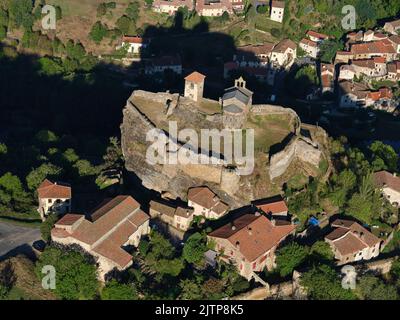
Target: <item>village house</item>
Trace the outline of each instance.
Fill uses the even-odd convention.
[[[354,70],[356,77],[365,76],[369,79],[373,79],[377,80],[378,78],[382,78],[387,75],[387,66],[386,61],[384,57],[374,57],[370,59],[352,60],[351,64]]]
[[[77,214],[67,214],[57,222],[51,232],[51,237],[52,241],[65,245],[77,244],[90,254],[97,258],[99,277],[103,281],[105,275],[113,269],[124,270],[132,264],[132,256],[123,248],[130,246],[138,246],[142,236],[148,234],[150,230],[149,225],[150,217],[141,210],[139,203],[129,196],[117,196],[111,200],[106,201],[87,217]]]
[[[271,271],[275,266],[275,251],[279,244],[295,232],[295,226],[287,222],[274,219],[270,220],[264,215],[257,212],[254,214],[245,214],[240,217],[208,234],[208,242],[215,245],[215,251],[219,253],[218,259],[231,264],[235,265],[241,275],[249,280],[253,278],[256,272],[261,272],[266,268]]]
[[[387,61],[392,61],[396,59],[397,53],[394,47],[392,42],[388,39],[384,39],[384,40],[368,42],[369,43],[359,43],[351,45],[351,52],[353,55],[353,59],[357,60],[364,59],[369,59],[375,57],[385,57]]]
[[[233,9],[232,5],[231,0],[196,0],[196,12],[197,12],[199,16],[206,16],[210,17],[221,16],[226,12],[229,14],[233,14]]]
[[[397,52],[398,56],[400,53],[400,36],[398,35],[393,35],[389,37],[389,41],[391,42],[394,47],[396,52]]]
[[[152,7],[155,12],[164,13],[168,13],[166,14],[172,15],[179,10],[179,8],[183,7],[187,7],[190,12],[194,9],[194,1],[192,0],[154,0]]]
[[[317,42],[304,38],[300,41],[299,46],[299,47],[307,53],[307,55],[315,59],[318,57],[320,50]]]
[[[172,56],[166,55],[167,56],[163,56],[156,58],[152,59],[152,60],[145,68],[145,74],[150,75],[152,75],[158,73],[163,73],[167,70],[169,70],[179,75],[183,74],[182,73],[182,64],[181,59],[179,55]]]
[[[150,203],[150,209],[149,211],[151,218],[158,218],[165,223],[174,227],[175,228],[183,231],[187,231],[190,227],[191,221],[192,223],[194,217],[192,208],[186,208],[179,206],[175,206],[165,201],[156,201],[152,200]]]
[[[400,26],[400,19],[389,22],[386,22],[384,26],[384,30],[389,33],[394,35],[399,34]]]
[[[292,40],[288,39],[285,39],[281,41],[273,48],[271,55],[270,61],[274,64],[276,64],[282,67],[289,68],[294,62],[297,56],[297,46]]]
[[[196,216],[203,216],[208,219],[217,219],[221,217],[227,213],[229,208],[227,204],[222,201],[218,196],[207,187],[195,187],[188,190],[188,206],[194,208],[193,214]]]
[[[279,195],[271,197],[252,201],[252,205],[267,215],[278,216],[282,216],[286,217],[288,214],[288,208],[286,203],[282,196]]]
[[[185,78],[185,87],[184,96],[196,102],[200,102],[201,101],[203,97],[204,87],[204,81],[206,77],[202,74],[198,72],[193,72]]]
[[[71,187],[67,185],[62,184],[45,179],[40,185],[37,190],[38,196],[38,201],[39,205],[37,209],[43,221],[51,214],[55,214],[60,215],[70,212],[71,208],[71,202],[72,198],[71,191]]]
[[[312,41],[317,43],[320,44],[325,41],[329,39],[330,37],[328,35],[316,32],[312,30],[308,30],[306,34],[308,38]]]
[[[330,226],[335,229],[325,237],[325,241],[330,245],[339,265],[362,260],[368,260],[378,256],[380,251],[381,240],[374,235],[355,221],[336,219]]]
[[[356,108],[365,106],[367,96],[370,91],[367,86],[361,83],[353,82],[345,80],[339,82],[339,90],[340,100],[339,105],[343,108]]]
[[[339,75],[338,79],[339,81],[344,80],[353,80],[356,75],[356,73],[354,67],[351,65],[345,64],[340,67]]]
[[[245,0],[230,0],[232,5],[233,10],[236,12],[242,12],[244,10],[245,6]]]
[[[283,1],[272,0],[271,2],[270,15],[270,19],[277,22],[281,23],[283,22],[285,6],[285,2]]]
[[[375,92],[369,92],[366,98],[365,106],[369,107],[373,107],[374,109],[381,110],[388,112],[393,112],[396,108],[397,107],[394,103],[392,90],[389,88],[384,87]]]
[[[387,171],[378,171],[380,172],[375,172],[373,176],[374,180],[375,186],[380,189],[384,197],[393,205],[397,207],[400,205],[400,178],[394,172],[393,174]]]
[[[400,81],[400,61],[394,61],[396,62],[389,63],[387,66],[387,80],[398,81]]]
[[[320,68],[321,88],[322,95],[323,94],[327,92],[333,93],[334,91],[335,68],[334,65],[321,63]]]
[[[133,54],[140,54],[143,50],[147,48],[149,44],[149,41],[142,38],[143,37],[135,36],[124,36],[122,39],[122,45],[117,47],[117,49],[123,48],[127,48],[127,52]]]
[[[335,64],[342,63],[348,64],[350,60],[354,59],[353,58],[353,54],[351,52],[347,51],[337,51],[336,53],[335,60]]]

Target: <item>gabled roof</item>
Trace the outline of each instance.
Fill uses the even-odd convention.
[[[335,229],[330,233],[326,237],[333,245],[343,256],[356,253],[368,247],[374,247],[381,240],[378,238],[369,231],[356,222],[354,221],[340,219],[336,219],[331,225]]]
[[[202,83],[206,77],[206,76],[196,71],[185,77],[185,80],[196,83]]]
[[[38,197],[42,199],[50,198],[55,199],[53,198],[62,199],[70,199],[71,197],[71,187],[69,186],[57,183],[54,183],[47,179],[45,179],[40,185],[37,190],[38,194]]]
[[[284,9],[285,7],[285,1],[281,1],[273,0],[271,4],[271,7],[274,8],[280,8]]]
[[[295,50],[297,47],[296,43],[289,39],[285,39],[281,41],[274,47],[273,52],[277,52],[282,53],[286,52],[287,49],[290,48],[293,50]]]
[[[247,260],[251,262],[266,253],[271,249],[276,246],[285,238],[295,230],[295,226],[292,224],[280,225],[274,225],[269,219],[262,215],[250,214],[246,214],[221,227],[210,233],[208,236],[212,237],[225,239],[229,241],[233,246],[237,246],[239,251]]]
[[[288,211],[288,208],[284,199],[279,195],[276,196],[272,197],[253,201],[252,204],[263,211],[268,214],[269,213],[275,214]]]
[[[138,44],[145,44],[149,42],[147,39],[143,39],[142,37],[136,36],[123,36],[123,37],[122,41],[124,42]]]
[[[195,187],[189,189],[188,194],[188,200],[200,205],[205,208],[210,209],[217,213],[217,214],[221,214],[225,213],[228,209],[228,205],[221,201],[219,197],[207,187]]]
[[[380,188],[385,186],[386,187],[390,188],[398,192],[400,192],[400,177],[391,173],[387,171],[378,171],[380,172],[375,172],[373,176],[374,180],[376,186]]]
[[[94,252],[109,259],[123,268],[130,263],[132,256],[130,255],[121,248],[128,240],[133,233],[150,218],[147,214],[140,210],[140,206],[131,196],[118,196],[103,205],[92,213],[92,221],[85,219],[78,215],[70,214],[65,215],[61,220],[56,223],[55,228],[52,229],[52,237],[69,237],[77,240],[89,245]],[[74,230],[70,233],[60,227],[73,224],[80,219],[81,220]]]
[[[312,37],[313,37],[323,40],[329,39],[329,36],[325,34],[320,33],[310,30],[306,32],[307,36]]]

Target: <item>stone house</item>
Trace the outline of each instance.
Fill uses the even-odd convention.
[[[283,22],[285,6],[285,2],[283,1],[272,0],[271,2],[270,17],[271,20],[281,23]]]
[[[156,58],[152,59],[152,60],[145,68],[145,74],[150,75],[152,75],[158,73],[162,73],[166,71],[167,70],[169,70],[179,75],[183,74],[182,73],[182,64],[181,59],[179,55],[172,56],[166,55],[167,56],[163,56]]]
[[[395,35],[399,34],[400,26],[400,19],[389,22],[386,22],[384,26],[384,30],[389,33]]]
[[[345,64],[347,65],[342,65],[340,68],[338,80],[340,81],[343,80],[353,80],[356,75],[356,73],[354,67],[354,66]]]
[[[348,64],[350,60],[354,59],[353,58],[353,54],[351,52],[347,51],[337,51],[336,53],[335,60],[335,64],[339,63],[343,63]]]
[[[227,213],[229,208],[227,204],[222,201],[218,196],[207,187],[195,187],[188,190],[188,206],[194,208],[193,214],[196,216],[203,216],[208,219],[217,219],[221,217]]]
[[[375,79],[382,78],[387,75],[387,66],[386,61],[384,57],[374,57],[370,59],[352,60],[352,65],[354,70],[357,77],[365,76],[369,79]]]
[[[194,1],[192,0],[154,0],[152,7],[155,12],[164,13],[168,13],[166,14],[172,15],[179,10],[179,8],[183,7],[187,7],[190,12],[194,9]]]
[[[202,74],[198,72],[193,72],[185,78],[185,87],[184,96],[196,102],[200,102],[201,101],[203,97],[204,87],[204,81],[206,77]]]
[[[123,248],[130,246],[138,246],[142,236],[148,234],[150,230],[149,225],[150,217],[141,210],[139,203],[129,196],[118,196],[110,200],[106,201],[96,209],[87,217],[77,214],[67,214],[57,222],[51,232],[51,237],[52,241],[65,245],[70,245],[75,244],[79,245],[86,251],[97,258],[99,277],[102,281],[107,273],[113,269],[124,270],[132,264],[132,256]]]
[[[329,39],[330,37],[328,35],[316,32],[312,30],[308,30],[306,34],[307,36],[310,40],[319,44]]]
[[[149,211],[151,218],[158,218],[165,223],[172,226],[177,229],[184,231],[187,231],[190,227],[190,225],[193,220],[193,209],[189,208],[184,208],[179,206],[175,206],[165,201],[156,201],[152,200],[150,203],[150,207]]]
[[[375,186],[380,189],[384,197],[393,205],[397,207],[400,205],[400,178],[394,172],[393,174],[387,171],[378,171],[380,172],[375,172],[373,176],[374,180]]]
[[[219,259],[225,262],[235,265],[241,275],[249,280],[253,278],[256,272],[261,272],[266,268],[271,271],[275,266],[275,251],[279,244],[288,236],[295,233],[295,226],[286,222],[279,223],[279,220],[270,220],[265,216],[257,212],[254,214],[245,214],[240,217],[208,234],[207,238],[209,242],[215,244],[215,251],[219,253]]]
[[[150,42],[146,40],[141,37],[137,36],[124,36],[122,39],[122,45],[117,47],[117,49],[118,49],[122,47],[127,47],[128,53],[135,54],[139,54],[143,51],[142,50],[147,48]]]
[[[308,39],[304,38],[300,41],[299,46],[299,47],[303,49],[307,54],[308,55],[315,59],[317,58],[320,51],[319,48],[318,43]]]
[[[393,45],[398,55],[400,54],[400,36],[398,35],[393,35],[389,37],[389,40]]]
[[[207,16],[209,17],[222,16],[224,12],[231,14],[233,13],[233,7],[231,1],[232,0],[196,0],[196,12],[197,12],[199,16]]]
[[[387,39],[383,39],[385,40],[376,41],[365,43],[359,43],[351,45],[351,52],[353,55],[353,59],[357,60],[366,59],[370,59],[374,57],[385,57],[387,61],[392,61],[396,59],[397,53],[391,41]]]
[[[294,62],[297,56],[297,46],[292,40],[288,39],[284,39],[277,44],[272,51],[270,61],[275,64],[277,64],[282,67],[290,67]]]
[[[340,107],[345,108],[352,107],[350,108],[364,107],[366,103],[366,98],[370,91],[367,86],[361,83],[346,81],[347,80],[339,82],[339,91],[340,99],[339,103]]]
[[[286,203],[282,196],[279,195],[271,197],[252,201],[252,205],[267,215],[278,216],[282,216],[286,217],[288,214],[288,208]]]
[[[394,61],[396,62],[389,63],[387,66],[387,79],[389,80],[396,81],[400,81],[400,61]]]
[[[64,214],[70,212],[71,208],[71,202],[72,198],[71,191],[71,187],[67,185],[62,184],[45,179],[40,185],[37,190],[38,196],[38,201],[39,205],[37,209],[43,221],[45,220],[48,215],[53,214]]]
[[[321,88],[322,88],[321,93],[329,92],[333,93],[334,91],[335,67],[331,64],[325,64],[321,63],[320,68]]]
[[[330,226],[335,229],[325,237],[325,241],[331,246],[339,265],[362,260],[368,260],[378,256],[380,251],[381,240],[374,235],[355,221],[336,219]]]
[[[396,105],[394,105],[393,96],[392,90],[390,88],[386,88],[384,87],[375,92],[369,92],[366,98],[366,100],[365,105],[374,107],[374,109],[383,110],[389,112],[395,111]]]

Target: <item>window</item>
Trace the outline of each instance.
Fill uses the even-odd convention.
[[[48,199],[48,203],[52,203],[52,199]]]
[[[252,266],[253,271],[255,268],[256,270],[257,265],[257,262],[254,262]]]

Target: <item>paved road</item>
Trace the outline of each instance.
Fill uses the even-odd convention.
[[[39,228],[30,228],[18,226],[11,224],[0,222],[0,258],[8,253],[13,250],[26,244],[31,245],[35,241],[41,239],[41,234]]]

